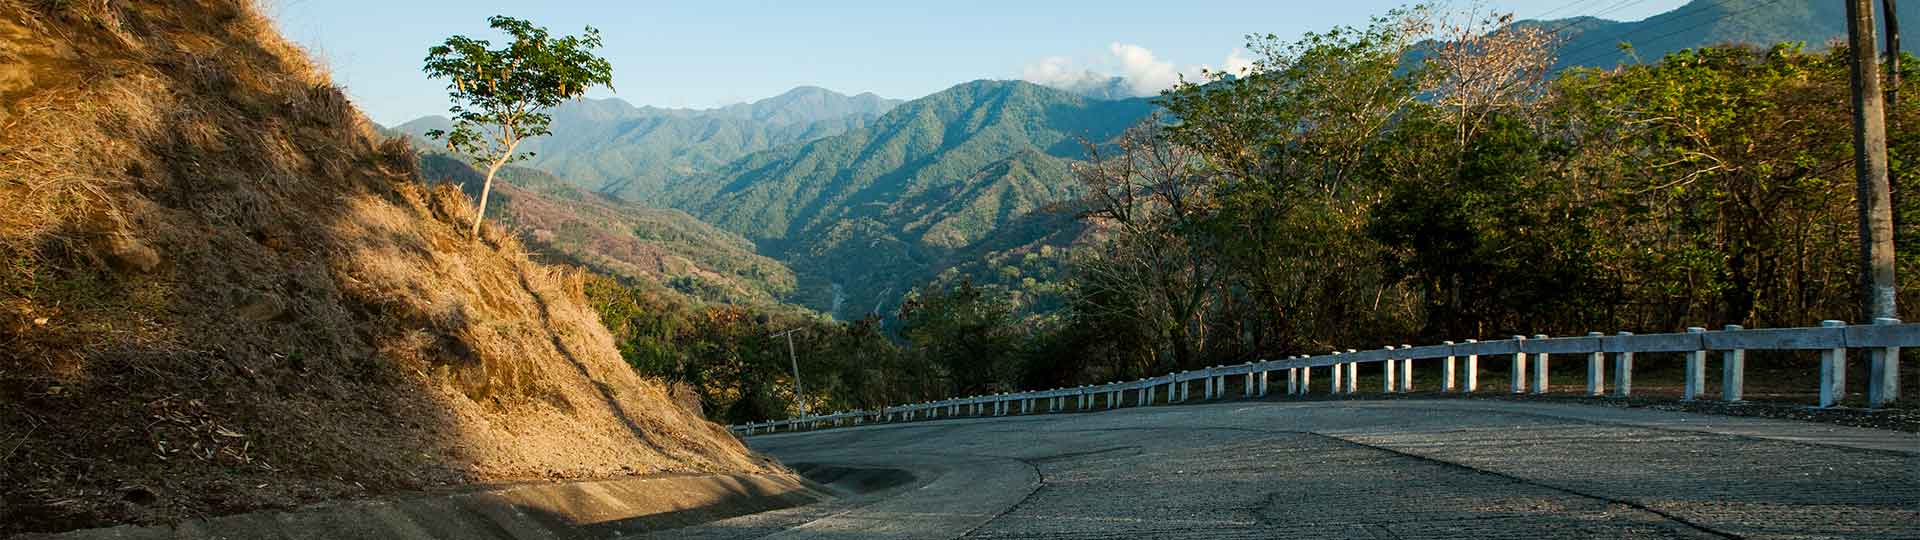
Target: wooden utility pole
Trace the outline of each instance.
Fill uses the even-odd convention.
[[[1901,72],[1902,54],[1896,5],[1899,0],[1882,0],[1882,12],[1885,19],[1886,42],[1887,46],[1888,82],[1886,92],[1886,109],[1889,113],[1889,130],[1895,128],[1892,122],[1899,117],[1899,93],[1902,80]],[[1904,193],[1899,188],[1900,179],[1898,174],[1889,174],[1889,191],[1891,195],[1891,203],[1895,209],[1892,220],[1896,248],[1898,247],[1903,224],[1899,211]],[[1905,170],[1911,170],[1910,166]]]
[[[797,363],[797,357],[791,336],[795,332],[800,330],[800,327],[773,334],[774,337],[785,337],[789,351],[790,362],[794,379],[794,394],[800,410],[800,415],[803,419],[808,416],[808,409],[804,394]]]
[[[1851,75],[1853,95],[1855,158],[1861,251],[1861,300],[1863,320],[1870,323],[1876,319],[1896,317],[1896,291],[1893,236],[1884,105],[1885,98],[1881,85],[1872,0],[1846,0],[1852,63]]]
[[[1898,94],[1901,83],[1901,51],[1898,19],[1896,11],[1897,0],[1882,0],[1883,12],[1885,19],[1885,25],[1889,76],[1887,88],[1887,110],[1898,110]]]

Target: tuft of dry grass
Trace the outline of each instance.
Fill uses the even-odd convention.
[[[418,159],[402,140],[380,140],[342,92],[247,2],[238,0],[159,0],[148,2],[0,0],[0,440],[8,444],[0,468],[0,535],[120,523],[161,523],[187,517],[462,483],[601,477],[678,470],[745,471],[770,467],[718,427],[673,404],[661,383],[633,375],[585,300],[579,275],[533,262],[512,234],[488,226],[478,241],[463,235],[472,204],[456,190],[420,183]]]

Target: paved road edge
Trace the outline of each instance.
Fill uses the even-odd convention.
[[[258,538],[401,539],[492,538],[513,540],[591,538],[676,528],[749,514],[816,503],[833,497],[818,486],[792,475],[705,474],[661,476],[555,484],[526,485],[467,493],[325,503],[289,511],[265,511],[189,521],[169,526],[124,526],[49,534],[18,535],[13,540],[203,540]]]

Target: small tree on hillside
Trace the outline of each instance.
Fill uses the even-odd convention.
[[[495,174],[508,163],[533,157],[532,153],[515,155],[517,147],[528,138],[549,134],[550,117],[544,110],[583,94],[593,86],[611,87],[611,64],[591,52],[602,45],[597,29],[586,27],[582,35],[553,38],[546,29],[513,17],[495,16],[489,19],[490,26],[513,37],[513,42],[500,49],[490,49],[491,42],[456,35],[429,49],[423,70],[430,78],[451,80],[447,88],[453,104],[449,109],[453,123],[450,131],[432,130],[426,134],[431,138],[445,141],[446,148],[487,167],[472,232],[477,239]]]

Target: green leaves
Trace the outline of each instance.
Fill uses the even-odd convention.
[[[582,35],[553,38],[548,31],[523,20],[497,15],[489,19],[490,26],[513,39],[504,47],[495,48],[490,41],[455,35],[429,50],[422,69],[430,78],[446,79],[450,99],[455,103],[448,109],[453,121],[452,130],[428,132],[429,138],[445,141],[449,151],[456,152],[492,167],[530,157],[513,152],[520,141],[547,134],[550,118],[544,110],[599,86],[611,87],[611,64],[593,53],[602,43],[598,31],[588,26]]]
[[[516,149],[526,139],[547,134],[551,118],[544,110],[583,93],[592,86],[611,86],[611,64],[590,52],[602,45],[597,31],[588,26],[583,35],[553,39],[545,29],[512,17],[496,16],[489,20],[492,27],[513,37],[512,44],[493,50],[490,42],[457,35],[430,49],[422,70],[430,77],[449,79],[451,131],[433,130],[428,133],[429,138],[445,141],[447,150],[470,158],[488,167],[471,233],[477,239],[495,173],[506,164],[531,157],[530,153],[516,155]]]

